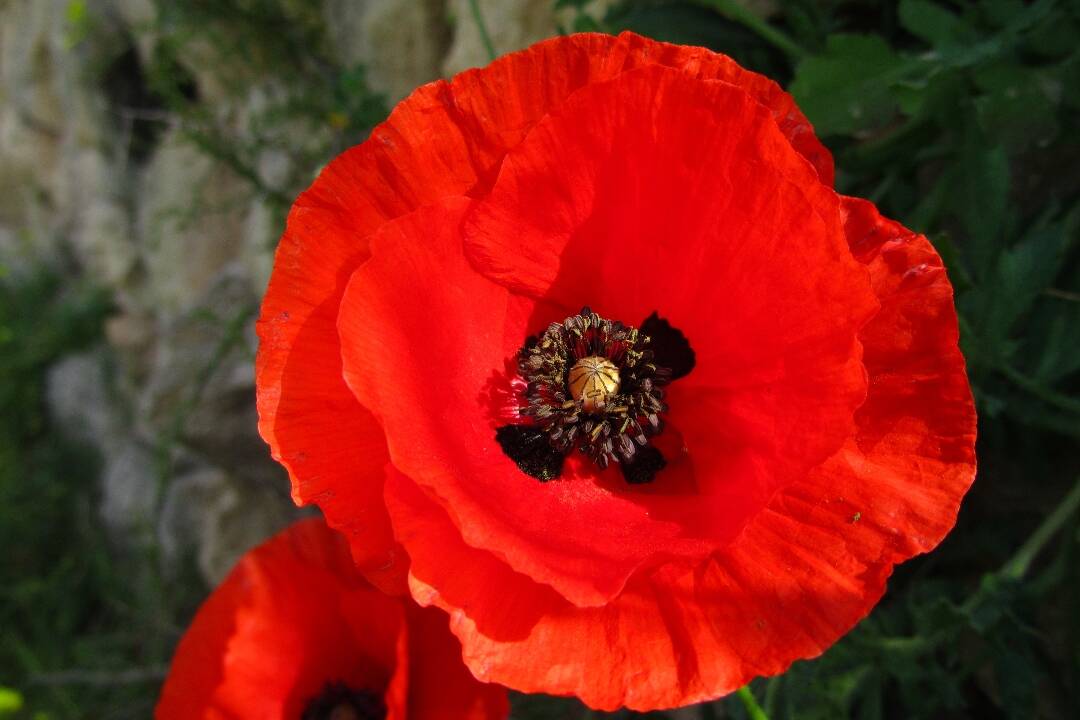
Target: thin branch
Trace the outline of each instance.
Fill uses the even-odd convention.
[[[994,370],[1002,374],[1015,385],[1037,397],[1049,405],[1071,414],[1080,414],[1080,401],[1073,398],[1054,391],[1038,381],[1021,372],[1005,361],[981,351],[978,356]],[[978,336],[965,316],[959,314],[958,319],[961,332],[967,338],[978,341]]]
[[[764,40],[786,54],[793,61],[797,61],[804,57],[807,53],[798,43],[736,0],[695,0],[698,4],[713,10],[730,20],[742,25],[756,34]]]
[[[1050,514],[1004,566],[998,571],[1001,576],[1011,579],[1021,579],[1028,571],[1033,561],[1049,541],[1065,524],[1069,519],[1080,507],[1080,480],[1079,478],[1070,493],[1065,497],[1054,511]]]
[[[479,5],[479,0],[469,0],[470,10],[479,32],[482,42],[491,61],[495,60],[497,56],[495,48],[488,30]]]
[[[1056,288],[1047,288],[1043,293],[1049,296],[1073,302],[1080,302],[1080,293],[1063,290]]]
[[[178,114],[172,111],[129,107],[121,107],[114,112],[121,118],[127,120],[140,120],[150,122],[155,122],[168,125],[175,125],[180,122],[180,118]]]
[[[81,669],[72,669],[48,673],[37,674],[29,678],[30,683],[35,685],[50,686],[84,685],[95,686],[106,686],[125,685],[152,682],[159,682],[166,677],[168,668],[163,666],[144,667],[112,672]]]
[[[1050,405],[1073,414],[1080,414],[1080,401],[1054,391],[1017,370],[1007,363],[1002,362],[996,365],[996,369],[1016,385],[1029,392]]]

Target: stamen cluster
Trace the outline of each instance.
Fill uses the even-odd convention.
[[[300,720],[383,720],[387,714],[386,706],[379,694],[366,690],[355,690],[341,682],[330,682],[325,686],[320,694],[309,702],[302,715]]]
[[[517,356],[519,372],[526,383],[525,404],[519,411],[522,416],[531,418],[536,428],[543,431],[552,447],[565,455],[578,448],[603,469],[613,462],[631,463],[642,446],[662,429],[661,415],[667,410],[662,389],[671,379],[671,371],[654,363],[650,337],[636,328],[603,318],[587,308],[559,323],[553,323],[538,337],[530,338]],[[618,369],[618,390],[609,396],[589,403],[574,396],[568,383],[570,372],[580,361],[591,358],[604,358]]]

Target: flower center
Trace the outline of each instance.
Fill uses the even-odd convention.
[[[384,720],[386,716],[386,708],[379,694],[366,690],[355,690],[340,682],[329,682],[320,694],[309,701],[302,714],[301,720]]]
[[[603,409],[611,398],[617,394],[620,388],[619,368],[605,357],[591,356],[577,361],[569,371],[567,381],[572,398],[579,403],[585,412],[592,413]]]
[[[576,450],[586,454],[601,470],[616,462],[629,483],[649,482],[667,462],[648,440],[663,430],[662,416],[666,411],[663,387],[692,370],[695,356],[683,334],[653,313],[639,329],[601,317],[586,307],[579,313],[549,327],[538,337],[529,338],[517,356],[518,371],[526,384],[518,414],[523,422],[498,428],[495,436],[506,454],[526,473],[544,482],[559,477],[565,456]]]

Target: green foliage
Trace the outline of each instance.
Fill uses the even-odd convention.
[[[16,691],[9,688],[0,687],[0,717],[9,717],[23,708],[24,702],[22,695]]]
[[[888,35],[829,35],[822,52],[798,62],[791,89],[817,128],[836,148],[841,190],[874,198],[886,212],[931,235],[942,249],[957,282],[966,351],[984,417],[1017,420],[1075,437],[1080,436],[1080,405],[1068,397],[1076,388],[1075,336],[1080,310],[1074,291],[1079,209],[1076,182],[1077,143],[1064,129],[1076,123],[1071,80],[1078,56],[1073,42],[1078,30],[1075,10],[1050,0],[1028,4],[995,2],[959,7],[920,0],[906,0],[896,8],[895,31]]]
[[[82,346],[98,337],[101,319],[107,306],[105,296],[96,290],[78,289],[62,295],[59,276],[43,271],[28,277],[7,276],[0,278],[0,375],[4,380],[0,387],[0,455],[5,460],[0,466],[6,469],[13,466],[6,459],[28,441],[45,434],[44,408],[41,402],[44,367],[65,350]]]
[[[119,557],[110,548],[97,514],[95,491],[99,461],[92,450],[65,438],[51,425],[44,407],[45,369],[59,357],[97,342],[108,306],[106,294],[94,289],[63,284],[57,274],[42,269],[33,274],[0,279],[0,544],[6,553],[0,568],[0,625],[5,631],[0,648],[0,677],[14,688],[0,688],[0,718],[147,717],[164,664],[201,588],[186,577],[187,592],[157,574],[154,557]]]
[[[900,62],[897,55],[884,38],[876,35],[836,34],[827,38],[825,53],[807,58],[800,66],[798,76],[790,88],[805,113],[812,118],[818,132],[824,134],[852,134],[879,126],[892,117],[897,110],[897,102],[889,89],[911,71],[913,64]]]

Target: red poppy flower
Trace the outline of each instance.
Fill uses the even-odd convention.
[[[354,569],[346,542],[319,518],[296,523],[245,556],[201,608],[178,647],[156,711],[159,720],[187,718],[355,720],[422,718],[504,718],[507,713],[506,690],[477,682],[460,661],[460,646],[446,628],[446,614],[434,608],[422,608],[375,590]]]
[[[362,144],[332,162],[289,215],[260,320],[258,375],[261,432],[291,475],[295,500],[318,505],[349,536],[358,566],[384,588],[407,587],[418,602],[446,609],[474,674],[521,690],[577,695],[594,708],[661,708],[713,698],[826,649],[875,605],[894,564],[935,546],[948,531],[974,474],[974,411],[958,343],[952,291],[939,258],[925,238],[881,217],[871,204],[834,193],[831,159],[790,97],[774,83],[711,51],[657,43],[640,37],[583,34],[551,40],[477,70],[419,88]]]

